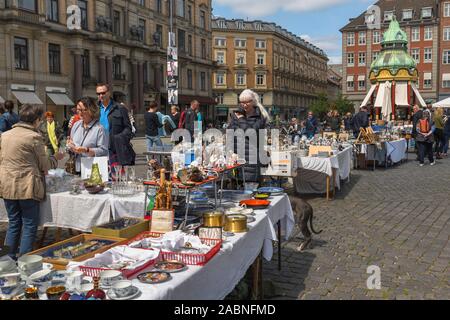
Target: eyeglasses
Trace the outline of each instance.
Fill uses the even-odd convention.
[[[103,95],[105,95],[109,92],[107,91],[103,92],[101,92],[97,93],[98,96]]]
[[[253,102],[253,100],[250,100],[246,101],[240,101],[241,104],[249,104]]]

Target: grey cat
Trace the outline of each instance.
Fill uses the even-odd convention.
[[[312,222],[313,218],[313,209],[311,205],[307,201],[297,197],[293,196],[289,196],[289,197],[294,214],[296,224],[300,229],[305,239],[297,248],[297,251],[301,252],[311,244],[312,238],[312,233],[316,234],[320,234],[323,230],[317,232],[314,230]],[[308,225],[308,220],[310,225],[311,231],[309,230]]]

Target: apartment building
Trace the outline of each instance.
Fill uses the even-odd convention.
[[[20,103],[37,103],[56,113],[59,119],[67,114],[67,110],[79,98],[86,95],[95,97],[95,85],[99,82],[111,83],[113,92],[125,95],[126,103],[136,108],[138,127],[144,130],[143,115],[146,106],[152,101],[157,101],[163,106],[167,105],[166,77],[170,6],[171,1],[157,0],[9,0],[0,2],[0,46],[7,49],[0,52],[0,100],[12,99]],[[173,28],[179,49],[179,98],[180,104],[187,104],[193,99],[199,100],[203,111],[207,118],[213,118],[214,104],[210,79],[213,68],[211,57],[211,0],[173,0]],[[67,15],[67,9],[71,4],[79,7],[81,30],[72,29],[73,15]]]
[[[400,23],[401,28],[407,33],[409,42],[408,51],[416,62],[419,75],[417,86],[424,99],[436,101],[446,93],[450,96],[450,2],[434,0],[380,0],[374,4],[380,8],[380,15],[381,29],[369,29],[365,22],[366,11],[352,20],[340,30],[342,34],[343,94],[353,101],[357,109],[370,89],[369,73],[371,65],[380,52],[383,34],[387,29],[391,20],[395,17]],[[448,50],[444,51],[442,47],[444,29],[447,33]],[[449,18],[445,23],[440,18],[445,13]],[[443,87],[443,80],[448,78],[448,89]],[[449,65],[447,70],[444,64]]]
[[[225,121],[233,109],[237,107],[239,94],[246,88],[254,90],[261,96],[262,103],[274,117],[279,115],[281,120],[286,120],[294,116],[301,116],[321,92],[327,92],[327,57],[323,51],[290,32],[273,23],[269,23],[261,21],[246,21],[237,19],[229,20],[221,18],[215,18],[212,22],[213,39],[212,48],[213,59],[217,65],[217,69],[214,73],[212,81],[214,95],[218,104],[217,111],[221,121]]]

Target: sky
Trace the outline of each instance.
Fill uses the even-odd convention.
[[[375,0],[212,0],[213,6],[213,15],[217,17],[223,17],[229,19],[245,19],[254,20],[256,19],[268,22],[273,22],[312,43],[318,47],[324,50],[330,59],[329,63],[342,63],[342,43],[340,29],[348,23],[350,18],[356,17],[367,10],[370,5],[376,2]]]

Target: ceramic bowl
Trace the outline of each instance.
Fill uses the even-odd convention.
[[[35,272],[31,276],[30,274],[29,280],[34,283],[40,283],[47,282],[52,280],[54,271],[46,269]]]
[[[15,271],[17,268],[15,262],[11,259],[6,259],[8,260],[4,260],[0,261],[0,273],[9,273]]]
[[[20,283],[21,279],[21,277],[20,273],[13,273],[9,274],[6,274],[0,275],[0,287],[11,287],[16,286]]]
[[[18,262],[19,270],[20,272],[25,274],[25,275],[29,276],[34,273],[43,269],[43,259],[41,256],[35,255],[25,255],[20,257],[19,256]]]
[[[48,300],[59,300],[62,295],[66,292],[66,288],[63,286],[52,286],[54,287],[49,287],[46,291],[46,293]]]
[[[94,186],[85,186],[85,188],[88,192],[90,194],[97,194],[103,191],[105,187],[104,185],[96,185]]]
[[[113,285],[113,283],[122,279],[122,274],[120,271],[114,270],[105,270],[107,271],[102,271],[100,274],[101,284],[102,286],[109,287]]]

